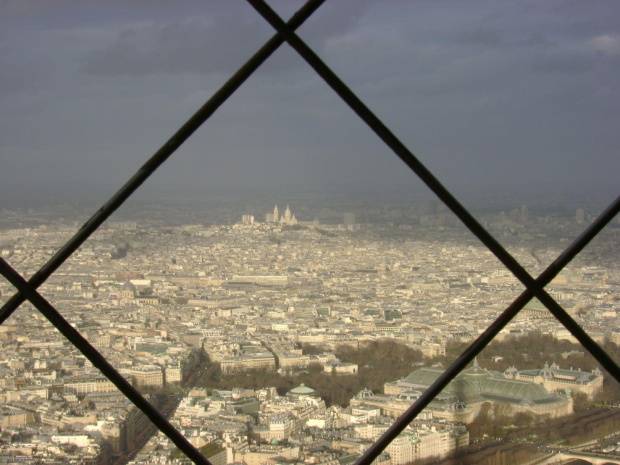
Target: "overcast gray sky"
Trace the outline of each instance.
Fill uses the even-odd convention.
[[[543,187],[548,190],[599,189],[618,192],[620,160],[620,2],[546,1],[495,2],[403,1],[378,2],[341,0],[327,2],[298,32],[393,131],[447,185],[461,191],[506,185],[530,191]],[[62,1],[0,0],[0,194],[9,199],[9,191],[45,196],[81,192],[88,187],[115,191],[274,31],[245,1]],[[191,187],[284,186],[288,188],[378,187],[407,185],[416,182],[404,166],[301,59],[285,45],[147,182],[153,186],[175,184]],[[301,2],[271,2],[287,20]]]

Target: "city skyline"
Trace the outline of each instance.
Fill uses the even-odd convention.
[[[171,422],[217,465],[287,454],[293,459],[359,457],[426,389],[442,371],[503,309],[520,289],[518,281],[437,202],[418,206],[333,211],[332,222],[307,221],[302,212],[322,209],[283,198],[279,208],[229,211],[236,220],[226,223],[196,221],[196,212],[188,203],[129,210],[103,225],[39,289],[128,381],[170,416]],[[618,417],[599,403],[618,403],[617,384],[538,300],[531,301],[499,335],[387,448],[381,460],[392,465],[403,465],[417,458],[475,455],[480,440],[502,455],[502,439],[484,439],[489,430],[521,441],[544,421],[560,421],[567,441],[578,441],[567,429],[595,409],[598,417],[589,430],[592,438],[601,438]],[[26,302],[1,327],[0,420],[5,434],[18,435],[21,439],[0,445],[0,453],[10,457],[24,453],[59,461],[92,459],[105,463],[172,463],[179,453],[166,437],[154,433],[145,417],[90,363]],[[609,229],[547,286],[548,291],[599,342],[616,355],[620,334],[618,311],[618,227]],[[540,216],[525,204],[480,218],[530,272],[537,275],[593,217],[583,209]],[[7,211],[0,221],[0,255],[25,276],[31,275],[79,226],[70,208],[62,207]],[[553,454],[544,438],[520,451],[528,458]],[[6,303],[15,289],[0,279],[0,303]],[[604,443],[587,449],[603,458],[615,450]],[[518,459],[509,454],[505,463],[523,463]]]
[[[588,9],[574,2],[514,4],[356,3],[328,4],[299,32],[471,212],[460,206],[376,120],[370,125],[446,204],[430,198],[422,185],[340,102],[286,44],[112,218],[131,181],[76,233],[92,201],[109,196],[157,147],[156,137],[186,118],[244,58],[241,53],[273,34],[243,3],[187,3],[173,11],[165,4],[108,5],[92,2],[39,9],[31,2],[3,2],[0,60],[12,63],[0,80],[3,119],[0,224],[1,301],[10,309],[15,285],[29,300],[1,328],[3,388],[0,395],[5,454],[103,463],[137,461],[175,462],[180,455],[163,436],[153,436],[145,416],[111,391],[111,381],[186,454],[201,463],[197,448],[217,464],[260,461],[271,440],[287,441],[277,454],[294,459],[344,464],[363,452],[362,463],[404,464],[416,458],[475,451],[468,439],[491,440],[497,461],[521,464],[514,449],[507,461],[501,437],[527,440],[541,420],[558,426],[525,455],[551,454],[552,435],[570,444],[585,439],[567,424],[536,416],[544,411],[580,422],[586,408],[599,417],[584,434],[599,441],[620,425],[604,407],[618,401],[618,306],[618,201],[598,216],[617,190],[617,62],[620,45],[616,15],[602,2]],[[32,304],[48,317],[57,310],[27,293],[33,284],[60,309],[53,323],[88,361],[32,309]],[[541,359],[550,355],[577,363],[577,371]],[[608,439],[590,453],[612,454],[615,439]],[[528,382],[553,382],[554,398]],[[387,427],[398,434],[389,445],[378,438]],[[438,384],[444,362],[452,385]],[[285,18],[297,6],[275,2]],[[42,275],[22,283],[53,255]],[[158,154],[174,152],[179,145],[173,139]],[[545,289],[537,290],[532,277],[541,274]],[[306,438],[324,448],[317,456]],[[596,224],[612,223],[598,236]],[[147,139],[154,146],[138,157]],[[482,372],[474,355],[486,357]],[[112,364],[102,365],[96,349]],[[293,389],[287,377],[303,382]],[[578,339],[598,361],[582,351]]]

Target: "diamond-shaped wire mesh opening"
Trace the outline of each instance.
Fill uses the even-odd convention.
[[[371,463],[403,430],[474,358],[522,309],[533,297],[537,297],[551,312],[615,379],[620,381],[620,371],[617,365],[557,303],[545,290],[545,286],[614,218],[620,209],[619,197],[535,280],[460,203],[434,176],[321,60],[294,32],[321,4],[322,0],[311,0],[286,24],[261,0],[249,0],[253,7],[279,32],[227,82],[165,145],[99,210],[83,226],[28,282],[0,258],[0,272],[19,291],[0,310],[1,324],[27,299],[118,388],[165,434],[195,463],[210,463],[168,421],[165,417],[119,374],[92,345],[61,316],[59,312],[36,291],[46,280],[116,209],[120,207],[153,172],[218,109],[221,104],[285,41],[298,53],[379,137],[440,199],[465,225],[506,267],[527,288],[461,355],[380,438],[357,462],[361,464]]]

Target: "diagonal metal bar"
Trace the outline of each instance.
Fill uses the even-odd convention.
[[[484,331],[418,399],[410,408],[393,423],[390,427],[357,461],[355,465],[369,465],[416,417],[474,358],[480,353],[531,299],[534,295],[534,291],[528,288]],[[541,273],[536,281],[539,286],[544,287],[554,279],[557,275],[620,211],[620,197],[618,197],[564,252]],[[616,370],[610,372],[616,380],[620,382],[620,373],[616,365]],[[604,356],[610,358],[607,354],[603,352]]]
[[[535,280],[527,272],[468,212],[382,123],[292,31],[294,27],[292,18],[288,26],[260,0],[249,0],[257,9],[262,8],[267,12],[267,16],[261,12],[278,32],[276,49],[282,42],[282,35],[291,44],[371,128],[435,193],[527,288],[500,316],[459,358],[436,382],[424,394],[405,414],[412,410],[411,419],[401,417],[397,422],[402,423],[402,428],[385,441],[384,447],[377,446],[383,437],[370,450],[377,447],[376,455],[372,458],[362,457],[358,463],[370,463],[409,422],[470,362],[521,309],[535,294],[616,379],[620,381],[618,366],[607,355],[568,314],[544,291],[544,287],[605,225],[604,221],[599,221],[600,228],[595,233],[591,227]],[[210,115],[210,114],[183,138],[176,136],[191,122],[194,117],[175,134],[108,203],[103,206],[81,229],[28,283],[0,258],[0,270],[20,290],[0,311],[0,325],[24,300],[25,295],[60,330],[64,321],[66,331],[73,330],[78,336],[64,335],[73,343],[72,337],[78,337],[88,344],[36,290],[73,252],[99,226],[162,164]],[[619,211],[620,203],[617,199],[606,212],[611,212],[608,221]],[[81,234],[82,240],[70,251],[70,243]],[[55,323],[37,304],[49,311],[52,317],[61,319]],[[212,108],[211,114],[225,101],[226,97]],[[169,153],[154,161],[161,151]],[[105,359],[91,346],[89,347],[106,363]],[[197,114],[205,108],[216,96],[215,95]],[[133,183],[133,187],[126,188]]]
[[[587,227],[563,253],[543,271],[536,281],[542,289],[592,240],[620,211],[620,196],[618,196],[599,216],[591,225]],[[544,303],[551,312],[579,341],[620,384],[620,369],[618,365],[583,329],[571,316],[554,301],[545,303],[547,292],[543,294],[535,293],[537,297]]]
[[[418,176],[461,220],[498,258],[509,269],[526,285],[532,284],[533,280],[526,271],[478,222],[440,182],[386,126],[346,85],[294,32],[290,30],[278,15],[262,0],[247,0],[270,24],[284,36],[286,40],[346,103],[411,170],[415,172]]]
[[[150,419],[157,428],[161,431],[184,453],[196,464],[212,465],[185,437],[170,424],[166,418],[153,406],[121,375],[115,369],[67,320],[18,273],[0,256],[0,273],[28,299],[81,353],[97,368],[137,407]]]
[[[567,313],[521,265],[469,212],[383,123],[316,54],[312,49],[305,44],[263,0],[247,0],[284,38],[345,102],[394,152],[444,203],[487,248],[538,298],[597,359],[607,370],[618,370],[617,365],[604,357],[599,358],[604,352]]]
[[[283,34],[288,42],[370,127],[427,185],[499,259],[527,288],[523,297],[519,299],[485,332],[486,336],[479,345],[473,346],[472,353],[467,353],[465,358],[461,357],[461,364],[451,373],[446,374],[443,387],[433,392],[429,392],[427,403],[459,372],[468,364],[475,355],[488,343],[535,294],[549,309],[616,379],[620,381],[620,371],[615,363],[544,290],[544,285],[534,280],[520,264],[501,246],[424,166],[350,90],[320,59],[301,39],[288,29],[279,17],[261,0],[248,0],[257,11],[277,30]],[[392,435],[378,450],[377,454],[396,436]],[[403,418],[403,428],[408,423],[407,418]]]
[[[85,222],[75,235],[36,273],[27,282],[36,289],[45,282],[54,271],[115,211],[122,205],[133,192],[137,190],[148,177],[163,163],[217,110],[285,40],[278,33],[270,39],[175,133],[93,216]],[[296,29],[312,15],[325,0],[309,0],[306,4],[292,16],[288,24],[291,29]],[[20,292],[11,297],[0,310],[0,325],[24,302],[25,298]]]

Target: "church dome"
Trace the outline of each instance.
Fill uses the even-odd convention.
[[[128,280],[123,284],[122,289],[123,290],[136,292],[136,287]]]
[[[290,395],[297,396],[309,396],[316,395],[316,391],[313,389],[307,386],[303,383],[302,382],[299,386],[294,388],[290,390],[288,394]]]
[[[373,392],[367,388],[365,388],[356,395],[356,398],[370,398],[374,396]]]

